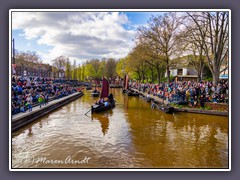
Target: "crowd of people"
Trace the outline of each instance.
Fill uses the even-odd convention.
[[[30,78],[17,76],[13,76],[12,79],[11,96],[12,94],[12,105],[11,103],[12,109],[12,115],[16,114],[20,112],[32,111],[32,110],[33,105],[36,105],[40,107],[40,108],[45,105],[48,104],[49,99],[52,98],[57,99],[68,95],[73,93],[77,91],[77,89],[72,85],[61,83],[60,83],[53,82],[53,80],[49,78]]]
[[[220,80],[217,86],[212,83],[208,81],[204,82],[202,81],[198,83],[191,81],[174,81],[169,84],[165,83],[158,84],[148,83],[144,83],[130,82],[129,87],[137,89],[140,91],[147,92],[148,94],[152,94],[169,102],[169,103],[190,102],[192,106],[196,106],[199,102],[203,108],[205,102],[223,103],[228,103],[228,80]],[[17,76],[12,76],[12,85],[11,89],[12,95],[12,115],[16,114],[20,112],[32,111],[33,105],[41,107],[47,104],[50,98],[57,99],[69,95],[79,90],[71,84],[67,84],[63,82],[60,83],[46,78],[29,78]]]
[[[214,85],[213,83],[208,81],[204,82],[202,81],[198,83],[197,82],[189,81],[176,81],[172,82],[169,84],[163,83],[159,84],[145,83],[140,83],[134,82],[130,83],[130,87],[137,89],[144,92],[148,92],[148,94],[153,94],[153,95],[163,99],[171,103],[188,102],[189,102],[194,106],[196,106],[200,101],[200,104],[203,108],[205,102],[224,103],[228,103],[228,81],[226,80],[220,80],[218,84],[219,85]]]

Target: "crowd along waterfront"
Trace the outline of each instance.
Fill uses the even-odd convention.
[[[12,134],[12,168],[229,168],[229,145],[228,141],[229,133],[229,117],[176,112],[178,113],[166,114],[160,111],[151,109],[149,103],[139,97],[129,96],[122,93],[121,89],[115,89],[110,89],[116,100],[116,107],[108,111],[98,114],[85,114],[99,98],[91,96],[91,91],[84,91],[84,96],[52,112]]]

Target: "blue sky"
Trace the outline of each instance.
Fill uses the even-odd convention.
[[[124,12],[128,17],[128,18],[132,23],[137,25],[146,24],[150,17],[153,15],[155,16],[163,14],[162,12]]]
[[[51,63],[51,60],[61,55],[69,57],[70,60],[76,60],[78,65],[88,59],[108,57],[119,58],[126,56],[134,46],[134,40],[136,33],[136,28],[140,25],[145,25],[151,16],[154,15],[163,14],[159,12],[100,12],[12,12],[12,36],[15,40],[15,49],[22,51],[36,51],[41,57],[44,63]]]

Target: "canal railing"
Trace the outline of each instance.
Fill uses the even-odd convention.
[[[12,123],[11,127],[12,131],[13,132],[34,121],[45,115],[58,108],[69,103],[70,102],[84,95],[84,93],[82,92],[77,92],[62,98],[50,101],[49,103],[44,106],[41,107],[41,108],[38,106],[33,107],[32,111],[27,111],[23,113],[19,113],[12,116]]]
[[[193,108],[175,107],[174,105],[174,111],[177,112],[185,112],[192,113],[205,114],[212,115],[227,116],[229,115],[228,111],[211,110],[206,110]],[[148,96],[153,102],[167,105],[168,103],[169,105],[169,101],[163,99],[158,97],[159,96],[154,96],[151,94],[145,93],[136,89],[132,88],[131,89],[131,90],[137,92],[142,96],[146,97]],[[222,104],[220,105],[219,103],[219,106],[224,106],[222,107],[229,106],[226,104]],[[206,103],[206,105],[210,105],[210,103]],[[214,103],[213,105],[215,105]]]

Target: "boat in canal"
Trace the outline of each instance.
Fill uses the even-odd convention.
[[[91,93],[93,97],[99,97],[100,95],[100,91],[97,90],[96,87],[95,88],[92,92],[93,93]]]
[[[151,107],[152,109],[156,108],[156,109],[160,110],[165,113],[171,113],[169,114],[173,113],[174,109],[174,107],[167,105],[160,104],[152,103]]]
[[[109,103],[105,104],[105,102],[102,104],[94,104],[92,107],[92,113],[95,112],[97,113],[102,112],[106,110],[111,109],[114,107],[115,107],[115,101],[116,103],[115,99],[112,103]]]
[[[139,93],[134,91],[128,90],[127,93],[128,96],[139,96]]]
[[[146,102],[151,102],[151,98],[148,96],[147,96],[144,98]]]
[[[115,107],[115,103],[116,101],[114,99],[112,94],[109,95],[109,81],[108,83],[107,79],[103,78],[103,83],[101,93],[100,100],[95,104],[91,107],[91,112],[94,113],[92,112],[98,113],[106,110],[111,109],[114,107]],[[104,100],[104,98],[109,98],[106,100]]]
[[[142,94],[139,94],[139,97],[143,99],[143,100],[147,102],[151,102],[152,99],[151,98],[149,95],[146,96]]]
[[[166,113],[171,113],[169,114],[173,113],[174,109],[174,107],[166,105],[158,105],[158,109]]]
[[[87,90],[92,90],[92,87],[91,86],[87,86],[86,89]]]

